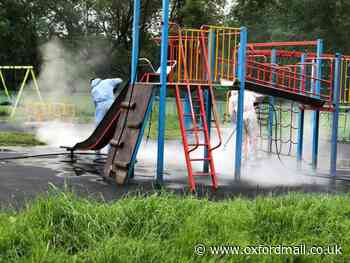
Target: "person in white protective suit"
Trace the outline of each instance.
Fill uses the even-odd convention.
[[[256,103],[257,98],[263,96],[256,93],[246,90],[244,93],[244,106],[243,119],[244,127],[243,125],[244,137],[244,144],[243,148],[244,152],[244,157],[247,161],[248,157],[248,149],[250,148],[251,155],[254,159],[257,155],[258,129],[259,129],[257,117],[256,112],[254,106],[255,101]],[[228,108],[231,119],[234,125],[236,126],[238,100],[239,94],[237,90],[230,91],[230,94]]]
[[[117,91],[122,81],[120,78],[106,79],[103,80],[99,78],[95,78],[97,79],[92,79],[90,84],[91,86],[91,94],[95,107],[95,121],[96,127],[98,126],[113,103],[115,99],[114,93]],[[97,151],[98,155],[102,151]],[[109,148],[107,145],[106,149],[109,150]]]
[[[100,123],[109,109],[113,103],[115,99],[114,93],[122,82],[122,79],[118,78],[109,79],[105,79],[103,80],[99,78],[96,78],[91,80],[91,94],[95,107],[95,120],[96,126]]]

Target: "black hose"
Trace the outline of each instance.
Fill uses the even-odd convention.
[[[152,126],[152,124],[153,120],[152,122],[153,114],[153,110],[152,108],[150,113],[149,120],[147,135],[146,138],[146,143],[148,143],[150,139],[150,137]]]
[[[71,153],[67,152],[63,152],[61,153],[53,153],[45,154],[29,155],[25,155],[12,157],[8,157],[0,158],[0,161],[17,160],[21,159],[38,158],[45,157],[58,156],[71,155]],[[108,156],[105,154],[101,154],[82,152],[75,152],[74,155],[91,155],[97,156],[95,155],[102,156]]]

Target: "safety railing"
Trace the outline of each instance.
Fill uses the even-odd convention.
[[[24,104],[24,111],[29,122],[30,121],[41,122],[45,121],[60,120],[71,120],[75,118],[77,113],[76,106],[72,104],[58,103],[42,103],[39,102],[35,103],[28,103]]]
[[[236,75],[237,52],[239,36],[239,29],[223,27],[203,26],[199,29],[183,29],[175,25],[172,26],[177,30],[175,35],[171,36],[169,40],[169,60],[176,60],[176,72],[168,79],[177,85],[182,85],[187,88],[188,98],[191,97],[191,86],[196,85],[207,85],[212,101],[212,107],[214,123],[219,142],[209,150],[213,150],[221,146],[222,140],[220,129],[219,116],[216,106],[215,95],[212,87],[214,81],[224,78],[230,80],[234,80]],[[194,112],[191,112],[193,124],[196,125]],[[194,107],[191,98],[189,101],[190,108]],[[195,138],[197,138],[197,130],[195,127]],[[212,120],[208,120],[210,125]]]
[[[237,58],[240,38],[240,29],[227,27],[207,26],[203,26],[199,29],[186,29],[177,28],[169,38],[169,60],[173,60],[177,61],[177,70],[170,82],[177,83],[183,83],[189,81],[194,84],[198,84],[207,85],[211,82],[215,82],[223,79],[226,80],[234,81],[236,77],[237,64],[238,60]]]
[[[340,70],[340,103],[343,105],[350,105],[350,57],[344,57],[341,59]]]
[[[293,65],[279,65],[268,63],[257,62],[252,59],[247,59],[247,80],[260,84],[266,85],[272,88],[285,91],[292,93],[320,99],[331,102],[333,85],[333,74],[330,73],[328,77],[316,78],[316,72],[317,66],[315,62],[300,63]],[[320,93],[317,92],[316,85],[318,82],[320,86]],[[329,63],[330,71],[333,71],[333,62]]]

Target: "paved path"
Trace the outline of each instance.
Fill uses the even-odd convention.
[[[76,163],[70,163],[68,157],[62,156],[56,156],[48,158],[40,158],[6,161],[0,161],[0,202],[1,206],[6,206],[23,207],[26,201],[34,198],[39,195],[47,192],[51,184],[60,189],[70,189],[82,196],[88,196],[104,200],[111,201],[116,200],[126,195],[139,194],[148,194],[157,192],[153,184],[154,164],[149,162],[140,160],[136,170],[136,178],[127,186],[121,187],[114,184],[103,181],[99,175],[100,165],[94,161],[94,157],[90,156],[80,156]],[[338,183],[333,183],[328,180],[324,180],[314,179],[310,181],[301,181],[297,184],[278,185],[262,185],[250,180],[244,180],[239,184],[234,182],[232,176],[220,175],[220,188],[215,192],[211,191],[209,181],[202,181],[202,186],[198,187],[199,196],[207,196],[211,199],[218,200],[235,196],[245,196],[249,198],[253,198],[258,195],[266,195],[283,194],[290,191],[309,192],[319,192],[336,193],[340,191],[348,191],[350,184]],[[165,186],[167,190],[181,194],[188,194],[187,181],[187,174],[184,169],[177,167],[168,167],[165,173]],[[59,150],[40,148],[21,150],[34,153],[51,152],[56,152]],[[0,159],[7,156],[17,156],[23,154],[18,147],[16,152],[0,152]]]

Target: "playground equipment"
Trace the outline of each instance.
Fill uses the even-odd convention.
[[[4,74],[5,69],[6,70],[10,70],[14,72],[15,75],[17,70],[18,71],[23,71],[24,69],[24,76],[22,81],[21,82],[20,87],[13,106],[10,117],[11,116],[12,118],[15,114],[19,104],[21,98],[25,87],[30,76],[32,77],[33,85],[35,91],[41,103],[43,101],[37,81],[33,66],[0,66],[0,76],[1,84],[4,90],[8,100],[11,101],[11,99],[6,81],[6,74]]]
[[[35,103],[27,103],[24,105],[24,109],[27,120],[30,121],[40,122],[52,120],[61,120],[65,121],[74,119],[76,116],[76,107],[74,104],[58,103],[48,103],[39,102]]]
[[[210,178],[214,189],[218,187],[217,176],[213,159],[214,151],[221,146],[221,136],[215,100],[215,88],[225,86],[229,89],[239,89],[234,166],[235,179],[239,180],[241,173],[243,127],[243,105],[245,89],[270,96],[267,117],[267,138],[269,147],[268,151],[272,153],[273,132],[275,111],[284,111],[275,104],[277,98],[285,99],[301,104],[298,111],[297,148],[297,159],[300,165],[303,157],[304,113],[306,109],[312,111],[312,167],[317,169],[320,111],[332,112],[332,141],[330,175],[336,176],[337,145],[339,109],[339,98],[349,102],[349,88],[340,88],[340,82],[344,80],[348,84],[348,76],[343,69],[348,60],[339,54],[335,55],[324,54],[322,40],[315,41],[260,43],[247,44],[247,31],[246,27],[236,28],[213,26],[203,26],[198,29],[184,29],[168,22],[169,0],[163,0],[162,35],[159,40],[161,48],[161,59],[160,70],[144,74],[138,81],[137,67],[139,60],[139,34],[140,0],[134,0],[133,43],[131,71],[131,83],[124,88],[102,122],[87,140],[67,149],[73,152],[79,149],[100,149],[113,138],[105,172],[106,177],[115,176],[118,183],[123,183],[133,174],[136,157],[142,139],[144,127],[153,101],[153,90],[159,87],[159,105],[157,167],[156,182],[161,185],[163,181],[166,111],[166,95],[169,88],[175,89],[176,99],[189,183],[191,191],[195,191],[197,175]],[[203,162],[203,171],[193,171],[193,162]],[[217,136],[217,142],[212,142],[212,122]],[[202,151],[203,157],[198,159],[191,156],[196,151]],[[186,127],[185,118],[190,118],[192,127]],[[187,101],[188,110],[184,110],[183,101]],[[299,50],[293,51],[284,48],[293,48]],[[310,47],[315,50],[309,51]]]

